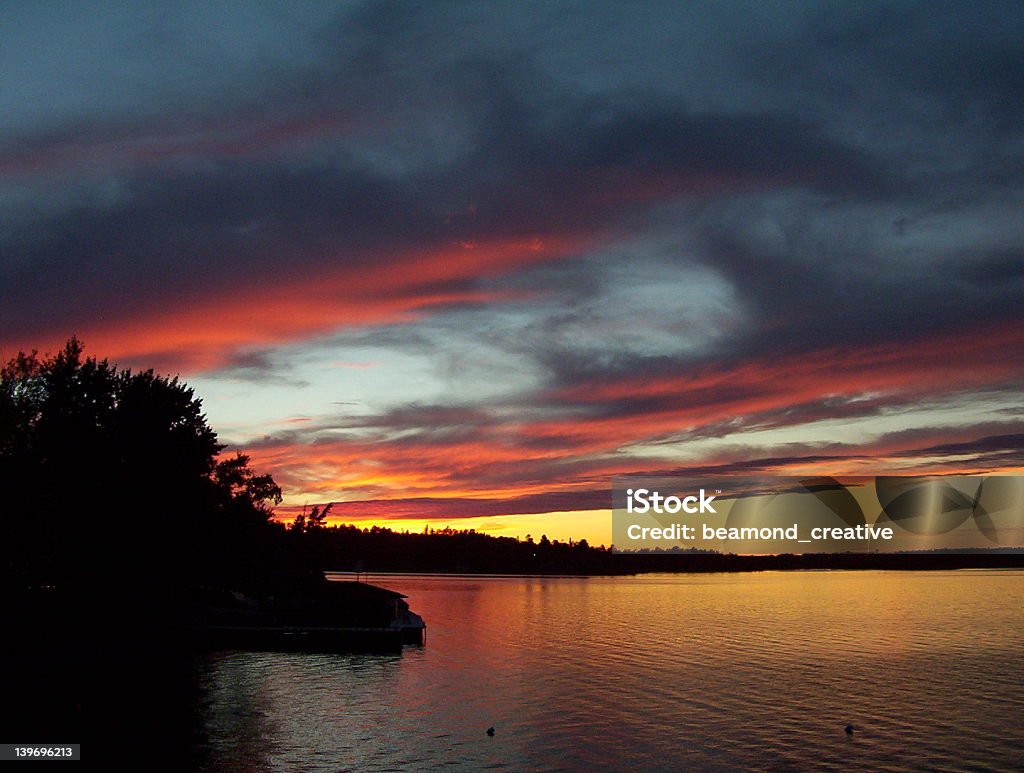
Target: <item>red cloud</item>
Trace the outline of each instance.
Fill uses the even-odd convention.
[[[355,265],[340,255],[335,269],[297,277],[283,264],[281,274],[254,285],[239,286],[227,293],[213,293],[168,307],[120,313],[118,309],[81,325],[77,330],[40,330],[34,340],[36,348],[57,348],[70,332],[76,333],[94,353],[127,364],[135,363],[167,370],[189,372],[212,369],[225,364],[239,347],[275,344],[323,334],[342,327],[408,321],[440,305],[489,302],[509,299],[515,295],[460,288],[459,282],[565,257],[580,248],[580,239],[555,235],[483,242],[469,248],[457,245],[384,257],[373,265]],[[25,341],[0,341],[0,349],[12,351],[26,345]]]
[[[858,405],[867,415],[882,407],[984,387],[1008,384],[1024,376],[1024,336],[1020,330],[985,331],[870,347],[826,350],[778,359],[707,365],[698,371],[583,384],[546,396],[548,408],[563,408],[563,418],[535,420],[519,415],[514,420],[485,422],[452,436],[404,432],[399,440],[386,440],[386,433],[358,440],[265,444],[251,450],[259,467],[272,471],[283,485],[328,500],[348,489],[369,500],[363,510],[354,502],[345,511],[375,513],[382,517],[410,517],[421,502],[420,518],[443,511],[445,500],[453,503],[448,515],[489,512],[507,501],[508,513],[521,513],[525,496],[538,501],[552,492],[587,492],[606,485],[612,476],[663,469],[666,461],[621,452],[624,448],[747,415],[756,424],[768,415],[778,426],[837,416],[857,416]],[[976,439],[979,429],[999,435],[1001,424],[982,428],[926,431],[884,437],[860,447],[791,449],[779,458],[756,458],[765,451],[723,452],[700,460],[694,471],[727,474],[736,469],[794,475],[905,472],[964,472],[994,464],[1005,470],[1021,468],[1020,454],[986,454],[983,447],[965,451],[950,445]]]

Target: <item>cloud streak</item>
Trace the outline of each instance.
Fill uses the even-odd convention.
[[[0,40],[0,69],[11,74],[0,109],[0,353],[53,348],[77,332],[93,353],[130,365],[182,373],[201,388],[214,424],[284,482],[290,501],[352,500],[336,512],[360,514],[360,500],[384,519],[445,512],[481,517],[594,506],[610,475],[671,468],[726,471],[746,465],[952,467],[961,443],[965,465],[1018,466],[1014,449],[981,449],[987,439],[1016,435],[1024,373],[1024,243],[1020,105],[1024,16],[1014,3],[975,8],[888,3],[868,7],[656,4],[626,19],[619,3],[413,6],[359,3],[263,5],[245,17],[203,4],[56,14],[42,7],[13,10]]]

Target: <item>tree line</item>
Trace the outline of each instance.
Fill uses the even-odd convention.
[[[245,454],[227,454],[203,413],[201,400],[180,379],[121,369],[107,361],[84,356],[81,342],[72,337],[59,352],[49,357],[20,353],[0,368],[0,590],[7,592],[48,589],[93,599],[112,590],[134,599],[172,598],[185,587],[208,586],[269,593],[279,586],[322,582],[324,570],[511,573],[620,574],[649,571],[733,571],[792,568],[846,568],[984,565],[986,561],[1019,564],[1021,557],[733,556],[687,552],[628,556],[580,542],[493,536],[471,530],[443,529],[410,534],[381,527],[327,526],[331,505],[316,506],[287,525],[275,521],[273,507],[281,502],[281,490],[270,475],[255,472]]]
[[[349,524],[326,527],[322,524],[311,527],[309,516],[299,515],[291,525],[288,533],[294,538],[299,536],[316,563],[329,571],[509,573],[514,574],[534,573],[579,574],[614,573],[614,558],[608,548],[590,546],[586,540],[568,541],[551,540],[544,534],[537,542],[529,535],[524,539],[486,534],[472,529],[426,528],[421,532],[397,531],[381,525],[363,528]],[[329,505],[315,513],[321,517],[329,509]]]

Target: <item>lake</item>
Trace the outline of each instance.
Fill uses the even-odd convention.
[[[400,656],[217,652],[198,660],[199,728],[198,769],[205,771],[404,771],[438,770],[581,771],[608,770],[1020,770],[1024,754],[1024,571],[797,572],[581,578],[372,575],[370,582],[403,592],[429,625],[426,647],[407,647]]]

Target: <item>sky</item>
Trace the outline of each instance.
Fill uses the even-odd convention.
[[[610,542],[610,488],[613,475],[854,474],[1024,471],[1024,9],[1019,3],[651,2],[587,2],[11,3],[4,8],[0,51],[0,358],[25,350],[53,351],[75,333],[92,356],[183,378],[203,400],[208,420],[232,452],[240,449],[284,488],[281,518],[333,501],[332,520],[416,530],[449,526],[509,535]]]

